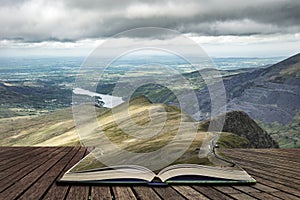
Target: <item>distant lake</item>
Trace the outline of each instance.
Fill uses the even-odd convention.
[[[112,108],[124,102],[122,98],[123,97],[119,97],[103,94],[102,94],[94,92],[80,88],[77,88],[73,89],[73,91],[74,94],[84,95],[92,97],[96,97],[97,96],[102,98],[102,100],[104,103],[103,107],[110,108]]]

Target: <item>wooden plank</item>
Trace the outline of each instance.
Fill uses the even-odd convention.
[[[255,152],[255,154],[252,152],[241,152],[245,155],[249,155],[248,154],[255,156],[254,157],[262,158],[266,158],[271,161],[277,161],[277,162],[293,164],[293,165],[300,166],[300,156],[296,154],[290,157],[288,157],[279,153],[278,154],[272,153],[259,152]]]
[[[122,200],[137,199],[134,194],[131,188],[127,186],[113,186],[112,189],[114,193],[114,196],[116,200]]]
[[[51,168],[38,180],[24,193],[22,195],[19,199],[40,199],[43,195],[48,189],[56,180],[60,172],[63,171],[66,166],[78,151],[79,149],[78,147],[74,147],[73,149],[61,159]]]
[[[280,198],[274,196],[264,192],[259,192],[255,193],[250,193],[250,195],[258,199],[266,199],[270,200],[268,199],[272,200],[270,199],[275,200],[280,200]]]
[[[72,186],[69,191],[68,196],[67,194],[66,200],[73,200],[77,199],[84,200],[88,200],[89,198],[89,186]]]
[[[230,186],[214,186],[213,188],[218,190],[222,192],[222,193],[231,194],[239,193],[241,192],[237,190]]]
[[[20,160],[15,160],[9,163],[8,162],[6,166],[2,166],[2,168],[0,174],[0,180],[1,180],[21,170],[25,167],[31,164],[35,161],[39,159],[44,157],[45,155],[49,153],[54,152],[55,149],[37,149],[36,151],[32,151],[32,153],[23,158],[18,159]]]
[[[298,163],[300,162],[300,161],[296,158],[300,156],[296,153],[298,152],[289,153],[283,150],[279,151],[275,151],[272,149],[266,149],[259,151],[255,151],[247,149],[246,149],[242,151],[243,153],[247,152],[269,157],[274,157],[285,160],[286,159],[290,161],[294,161]]]
[[[278,199],[278,197],[277,197],[265,192],[266,191],[261,191],[255,188],[248,186],[237,186],[233,187],[235,188],[254,197],[260,199]]]
[[[269,186],[258,183],[252,186],[251,187],[255,188],[263,192],[266,192],[282,199],[289,199],[287,200],[293,199],[297,199],[297,197],[293,195],[291,195],[287,193],[280,191],[274,188],[270,187]]]
[[[250,193],[254,193],[261,192],[261,191],[257,189],[250,186],[233,186],[233,188],[234,188],[245,193],[249,194]]]
[[[0,157],[1,159],[1,155],[6,153],[7,152],[12,152],[10,151],[16,147],[5,146],[1,146],[0,149]]]
[[[24,150],[24,147],[18,146],[12,146],[14,147],[10,146],[1,146],[1,147],[2,150],[0,151],[4,151],[0,154],[3,155],[7,155],[12,153],[13,152],[20,152]],[[33,147],[28,146],[28,147],[25,148],[35,148],[37,147]]]
[[[273,156],[273,157],[265,155],[258,155],[258,153],[248,152],[244,153],[246,152],[241,153],[239,152],[235,152],[231,154],[232,156],[230,157],[236,157],[241,156],[241,157],[246,159],[248,157],[258,160],[262,160],[266,162],[277,163],[277,165],[280,164],[283,166],[287,166],[288,167],[292,165],[293,166],[299,167],[299,168],[293,169],[299,172],[300,165],[300,163],[288,160],[277,159],[279,158]]]
[[[249,164],[245,162],[243,166],[250,174],[250,171],[252,175],[255,175],[259,177],[263,180],[268,180],[273,182],[271,183],[275,183],[279,184],[284,185],[290,189],[288,190],[294,190],[292,189],[296,187],[296,189],[297,191],[299,187],[299,183],[297,184],[290,183],[289,179],[283,179],[276,177],[278,176],[273,176],[272,177],[273,173],[265,173],[257,172],[257,168],[256,170],[255,167],[250,168],[245,165]],[[297,193],[298,195],[298,192]]]
[[[55,148],[51,150],[49,148],[48,152],[44,152],[39,159],[34,159],[34,156],[32,161],[32,159],[20,164],[20,168],[21,167],[18,171],[14,171],[14,169],[11,170],[15,173],[13,173],[6,177],[5,179],[1,180],[0,188],[0,192],[4,191],[7,188],[14,184],[25,176],[30,173],[41,165],[45,163],[49,160],[49,156],[54,156],[58,153],[64,150],[64,148],[59,148],[61,149]],[[5,173],[10,173],[9,171],[5,171]],[[5,175],[6,174],[2,175],[5,176]]]
[[[180,200],[185,199],[182,195],[172,188],[170,187],[153,187],[153,188],[159,196],[163,199],[168,199],[172,198],[174,200]]]
[[[86,186],[77,186],[75,187],[74,185],[70,185],[69,192],[67,194],[66,199],[81,199],[80,195],[84,194],[84,198],[86,198],[86,195],[85,197],[87,190],[88,187],[88,194],[91,189],[90,187]],[[89,152],[87,151],[86,150],[84,156],[86,156]],[[74,187],[76,188],[73,188]]]
[[[91,191],[91,200],[100,200],[98,199],[105,200],[109,200],[113,199],[113,197],[110,191],[110,190],[109,186],[92,186]]]
[[[147,186],[134,186],[133,189],[136,195],[137,199],[146,200],[157,200],[161,199],[155,192],[151,187]]]
[[[258,190],[270,193],[273,193],[278,191],[280,191],[276,189],[268,186],[266,185],[264,185],[260,183],[255,183],[257,184],[250,186],[257,189],[258,189]]]
[[[299,198],[295,196],[281,191],[276,191],[278,192],[273,192],[272,195],[277,197],[281,199],[288,200],[294,200],[298,199],[299,200],[300,198]]]
[[[229,195],[229,196],[234,198],[237,199],[242,199],[240,200],[249,199],[247,200],[256,199],[254,198],[248,194],[247,193],[243,193],[240,191],[236,189],[231,186],[214,186],[214,188],[220,191],[225,194]],[[242,186],[240,187],[244,187],[246,186]]]
[[[240,163],[244,162],[247,166],[250,163],[256,167],[254,168],[258,167],[261,169],[272,169],[272,172],[279,173],[277,174],[282,174],[285,176],[295,178],[300,180],[300,177],[298,177],[298,173],[290,170],[291,167],[283,167],[279,165],[273,164],[268,162],[260,161],[255,160],[251,159],[244,160],[244,159],[235,158],[233,159],[239,163]]]
[[[21,153],[26,153],[31,151],[35,149],[30,148],[26,148],[22,151],[21,150],[17,150],[11,149],[11,150],[4,153],[1,153],[0,158],[0,165],[2,165],[2,163],[6,163],[8,161],[15,159],[15,155],[19,155],[19,156],[23,154]]]
[[[46,163],[44,163],[21,179],[5,190],[1,193],[0,194],[0,199],[12,199],[16,198],[20,195],[26,190],[46,172],[50,168],[63,157],[72,149],[70,148],[65,148],[64,150],[56,154],[54,154],[52,158],[50,157]]]
[[[247,151],[231,151],[225,150],[224,153],[228,152],[229,155],[242,155],[244,158],[249,157],[259,159],[267,159],[270,161],[275,162],[288,163],[298,165],[300,164],[298,160],[299,160],[299,155],[294,155],[294,159],[298,161],[293,161],[293,159],[291,158],[286,159],[286,157],[281,157],[277,155],[269,154],[261,152]]]
[[[290,194],[294,196],[297,196],[298,199],[300,196],[300,191],[296,189],[292,188],[288,187],[290,186],[283,185],[279,183],[277,183],[271,180],[264,179],[260,177],[253,175],[253,176],[258,182],[270,187],[274,188],[278,190],[280,190],[286,193]]]
[[[258,163],[254,163],[251,161],[244,161],[240,159],[235,158],[235,159],[241,166],[245,166],[245,168],[251,168],[251,170],[257,172],[255,173],[259,173],[267,175],[272,175],[272,178],[276,173],[276,178],[281,178],[279,179],[287,180],[298,185],[299,181],[300,183],[300,178],[295,174],[287,172],[289,171],[283,170],[279,170],[274,167],[271,165],[267,165]]]
[[[296,176],[300,173],[295,172],[290,169],[294,167],[295,166],[284,167],[280,166],[280,163],[278,162],[266,162],[265,160],[253,158],[242,158],[239,156],[234,157],[232,156],[231,158],[236,161],[236,162],[241,164],[241,163],[245,165],[255,167],[255,168],[263,170],[268,171],[272,170],[272,173],[276,173],[280,174],[284,173],[285,176],[289,176],[294,179],[296,180],[300,180],[300,178]]]
[[[89,199],[89,194],[91,199],[111,199],[114,197],[117,199],[203,199],[300,199],[300,193],[299,178],[297,173],[299,170],[295,159],[290,159],[295,153],[295,158],[299,157],[300,150],[283,150],[283,155],[288,155],[279,157],[281,150],[244,150],[232,150],[226,151],[226,154],[235,159],[259,182],[255,185],[251,186],[205,186],[195,185],[191,187],[178,185],[169,187],[152,187],[142,186],[126,187],[116,186],[112,187],[113,194],[108,186],[64,186],[56,185],[55,181],[57,177],[62,175],[66,169],[72,166],[85,154],[81,148],[77,153],[69,148],[48,148],[49,150],[42,148],[15,147],[11,148],[0,148],[0,157],[2,151],[7,155],[15,155],[15,157],[9,157],[8,160],[3,160],[3,164],[6,163],[11,166],[5,170],[9,175],[1,181],[0,190],[4,182],[4,190],[0,195],[0,199],[10,199],[22,197],[25,199],[38,199],[43,196],[46,199]],[[4,175],[4,171],[0,171],[0,179]],[[48,154],[52,151],[52,155]],[[81,151],[81,156],[78,155]],[[44,154],[49,156],[43,156]]]
[[[295,181],[295,182],[288,178],[283,178],[278,176],[280,175],[269,174],[272,172],[264,172],[261,170],[255,169],[250,167],[246,167],[245,165],[243,166],[242,166],[246,171],[253,175],[255,175],[268,180],[272,180],[274,182],[282,184],[287,186],[293,188],[300,190],[300,185],[297,183],[300,183]]]
[[[224,194],[221,192],[215,189],[210,186],[191,186],[201,193],[210,199],[214,199],[217,200],[222,199],[226,200],[228,199],[232,199],[234,198],[227,196],[229,195]]]
[[[28,149],[26,148],[21,152],[17,152],[9,158],[8,158],[4,160],[0,161],[0,170],[3,170],[10,167],[11,166],[15,163],[22,161],[22,159],[26,158],[31,157],[31,155],[35,152],[40,152],[47,151],[47,148],[43,149],[39,148]],[[8,167],[6,166],[11,165]]]
[[[209,200],[209,198],[208,198],[191,187],[189,186],[181,185],[183,186],[173,186],[174,189],[183,196],[188,199],[195,200]]]
[[[14,158],[15,155],[19,155],[23,153],[23,152],[27,152],[32,150],[33,148],[34,147],[29,147],[24,149],[20,148],[9,148],[11,149],[7,152],[1,154],[0,159],[2,161],[8,160],[9,159]]]
[[[278,148],[280,149],[275,149],[275,151],[278,150],[276,151],[285,152],[298,152],[299,154],[299,148]]]
[[[292,172],[296,173],[300,173],[300,169],[294,163],[284,162],[276,160],[274,162],[274,160],[267,157],[260,157],[255,155],[249,154],[251,155],[247,155],[239,153],[232,153],[227,156],[234,160],[241,160],[246,162],[251,161],[259,162],[260,163],[262,162],[267,163],[273,166],[273,167],[277,167],[287,169]]]
[[[55,183],[53,183],[43,198],[44,199],[54,199],[58,200],[60,199],[64,199],[69,189],[69,185],[58,185]],[[68,164],[64,170],[62,170],[58,177],[59,178],[69,169],[74,165],[81,159],[83,158],[86,152],[86,149],[82,147],[72,159]]]
[[[235,194],[231,194],[229,195],[235,199],[240,200],[255,200],[258,199],[251,196],[247,195],[249,194],[241,193],[233,193]]]

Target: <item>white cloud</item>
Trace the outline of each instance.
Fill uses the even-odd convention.
[[[150,2],[143,1],[139,2],[135,1],[114,1],[110,2],[104,1],[96,1],[90,0],[85,3],[78,1],[70,1],[66,0],[62,1],[55,0],[51,1],[41,0],[24,0],[16,3],[12,2],[0,5],[0,39],[14,39],[18,38],[28,41],[61,40],[79,40],[89,38],[97,38],[110,36],[124,30],[143,26],[154,26],[168,28],[178,30],[184,33],[194,33],[200,35],[243,35],[285,33],[297,33],[300,29],[299,21],[300,21],[299,11],[300,7],[300,2],[291,0],[272,0],[260,1],[254,0],[247,2],[234,0],[229,2],[227,0],[197,1],[196,0],[187,2],[166,0]]]
[[[232,46],[232,47],[248,45],[256,49],[260,45],[269,45],[273,43],[278,46],[291,43],[298,44],[300,28],[300,1],[286,0],[255,0],[249,1],[229,0],[214,0],[210,1],[200,0],[183,1],[173,0],[136,1],[132,0],[127,1],[119,0],[114,1],[96,0],[55,0],[51,1],[41,0],[25,0],[23,1],[3,1],[0,6],[0,49],[7,49],[79,49],[92,49],[101,41],[117,33],[133,28],[148,26],[155,26],[173,29],[182,32],[201,44],[211,47],[217,45]],[[159,39],[153,41],[153,38],[161,36],[154,34],[150,42],[164,42]],[[136,35],[132,37],[141,37]]]
[[[126,12],[125,16],[129,18],[129,19],[138,18],[147,18],[166,17],[173,17],[177,18],[184,17],[192,17],[196,15],[200,12],[201,9],[194,2],[188,3],[190,2],[179,2],[175,4],[169,1],[164,4],[157,4],[141,3],[130,5],[126,8]]]

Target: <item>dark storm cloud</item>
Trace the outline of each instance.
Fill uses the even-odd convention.
[[[46,41],[50,40],[59,41],[74,41],[87,38],[99,38],[108,37],[118,33],[129,29],[148,26],[161,27],[177,30],[183,33],[191,33],[197,35],[219,36],[228,35],[258,35],[300,33],[300,1],[294,0],[267,0],[263,1],[259,0],[246,1],[240,0],[216,0],[208,1],[204,0],[186,1],[150,1],[137,1],[133,0],[129,1],[118,0],[114,1],[94,0],[74,0],[54,1],[32,0],[24,1],[20,0],[14,1],[9,1],[5,0],[0,2],[0,39],[11,39],[18,38],[24,41]],[[164,38],[164,36],[160,36],[153,33],[154,37]],[[131,37],[143,37],[143,34]]]

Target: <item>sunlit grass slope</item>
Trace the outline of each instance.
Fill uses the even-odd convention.
[[[104,108],[95,108],[97,112],[99,125],[97,129],[91,131],[91,140],[98,139],[99,133],[104,133],[107,138],[121,148],[134,152],[151,152],[163,147],[173,140],[179,129],[184,132],[184,136],[176,144],[177,149],[182,148],[189,139],[193,136],[194,140],[183,158],[190,159],[197,155],[195,150],[200,146],[203,140],[207,135],[206,131],[188,115],[182,112],[176,106],[168,106],[164,104],[152,104],[146,97],[138,97],[130,100],[128,109],[126,102],[118,106],[113,110]],[[68,108],[48,114],[38,116],[30,117],[8,118],[0,120],[0,145],[5,146],[65,146],[80,145],[79,139],[73,119],[72,109]],[[243,139],[234,134],[222,134],[220,140],[220,145],[226,147],[242,147],[248,141],[241,141]],[[92,105],[82,105],[82,110],[86,106],[95,107]],[[90,122],[86,121],[88,128]],[[192,136],[196,130],[197,134]]]

